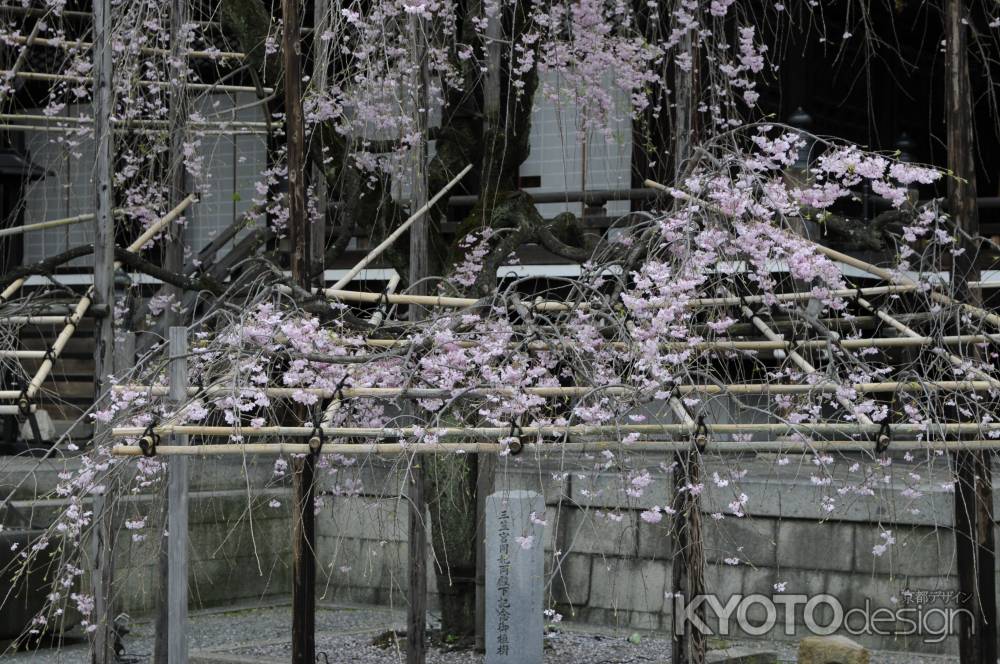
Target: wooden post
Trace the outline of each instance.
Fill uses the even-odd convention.
[[[112,133],[111,129],[112,95],[111,0],[94,0],[93,9],[94,46],[93,51],[94,77],[93,95],[95,148],[95,214],[93,302],[106,306],[104,316],[98,319],[94,351],[95,373],[95,401],[103,394],[108,376],[113,367],[113,309],[114,231],[112,175]],[[95,619],[97,626],[93,641],[92,660],[96,664],[109,664],[114,661],[110,599],[112,566],[112,529],[104,498],[99,496],[94,505],[94,521],[98,524],[94,555]],[[94,435],[101,433],[101,425],[95,423]]]
[[[187,0],[171,0],[170,23],[170,78],[169,115],[170,149],[168,157],[169,181],[169,206],[171,210],[187,196],[185,160],[184,155],[185,129],[188,112],[186,77],[188,65],[186,55],[185,25],[188,21]],[[164,268],[179,274],[184,272],[184,255],[183,226],[173,222],[167,229],[168,240],[164,245]],[[164,285],[164,293],[173,296],[175,303],[180,304],[183,293],[177,286]],[[168,328],[178,320],[173,307],[168,307],[164,312],[163,325]]]
[[[690,487],[699,484],[700,461],[698,452],[690,451],[675,454],[673,503],[676,511],[672,524],[672,590],[675,601],[672,617],[674,624],[671,662],[678,664],[704,664],[706,655],[706,636],[687,619],[686,613],[678,614],[678,599],[682,599],[684,608],[705,591],[704,576],[704,557],[701,522],[700,497],[690,491]],[[691,64],[688,71],[676,65],[676,114],[675,131],[674,180],[682,178],[686,163],[699,141],[700,125],[698,106],[700,101],[700,51],[690,33],[684,36],[683,46],[691,56]],[[695,612],[697,619],[704,620],[704,606],[699,604]],[[683,410],[683,406],[675,400],[674,408]]]
[[[304,288],[309,288],[310,274],[308,231],[305,197],[305,146],[303,113],[301,95],[301,47],[298,0],[282,0],[283,31],[282,36],[287,148],[289,228],[291,247],[291,271],[294,282]],[[315,536],[314,501],[315,456],[307,453],[293,461],[293,578],[292,601],[292,664],[313,664],[315,660]],[[305,418],[304,410],[300,408],[295,412],[300,421]]]
[[[412,473],[407,487],[409,502],[407,651],[407,664],[423,664],[426,656],[427,564],[427,544],[425,478],[421,462],[414,456],[411,466]],[[410,18],[411,42],[416,70],[415,96],[412,101],[420,138],[412,149],[411,210],[418,210],[427,202],[428,192],[426,162],[426,149],[428,118],[428,80],[424,20],[414,13]],[[427,294],[426,283],[418,283],[428,276],[430,255],[427,217],[422,215],[410,228],[409,259],[409,291],[418,294]],[[422,318],[422,309],[416,305],[409,305],[409,317],[412,322]]]
[[[704,568],[704,551],[699,498],[689,490],[700,482],[700,468],[697,451],[685,451],[674,454],[672,509],[676,510],[671,522],[672,588],[673,609],[671,616],[673,625],[671,630],[672,648],[671,662],[679,664],[700,663],[705,662],[706,648],[706,635],[692,625],[685,611],[697,596],[705,593],[703,572]],[[704,622],[705,616],[704,604],[700,604],[692,610],[697,620]]]
[[[960,451],[955,453],[956,482],[954,503],[956,550],[961,612],[959,619],[959,651],[962,664],[997,662],[997,620],[991,454],[984,451]],[[949,211],[956,224],[971,238],[980,236],[976,200],[977,185],[974,159],[975,149],[967,33],[968,9],[964,0],[945,2],[944,18],[946,61],[946,101],[948,166],[953,175],[948,180]],[[962,239],[963,252],[954,258],[952,279],[956,301],[981,306],[981,291],[969,288],[969,282],[979,281],[975,260],[978,248],[973,241]]]
[[[187,633],[188,575],[187,547],[188,539],[188,474],[186,457],[178,456],[170,459],[168,466],[168,504],[167,535],[168,579],[167,664],[186,664],[188,660]],[[187,399],[187,327],[175,326],[169,329],[170,377],[170,401],[179,408]],[[187,446],[188,436],[175,434],[170,436],[170,445]]]
[[[480,181],[480,195],[484,200],[484,209],[491,209],[495,202],[497,187],[489,183],[491,178],[498,181],[502,174],[491,172],[496,161],[491,147],[499,144],[499,137],[508,120],[506,114],[502,114],[502,80],[501,61],[502,55],[503,9],[498,5],[493,16],[483,14],[487,21],[485,33],[486,42],[487,64],[483,85],[483,108],[484,120],[487,125],[487,135],[492,143],[488,143],[487,154],[483,154]],[[486,596],[485,587],[485,537],[485,518],[486,498],[493,492],[497,463],[496,455],[483,454],[477,456],[476,509],[476,586],[475,647],[477,651],[485,651]]]
[[[325,285],[323,274],[325,266],[324,261],[326,241],[326,223],[329,204],[326,177],[322,164],[313,166],[312,184],[314,188],[318,217],[310,228],[310,262],[312,270],[319,274],[314,281],[321,287]],[[331,23],[331,10],[329,0],[314,0],[313,37],[313,67],[311,81],[318,96],[322,97],[327,91],[331,41],[321,38]],[[313,132],[311,140],[318,143],[321,156],[326,159],[326,147],[321,129]]]

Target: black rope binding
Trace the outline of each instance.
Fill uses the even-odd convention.
[[[343,391],[348,375],[346,371],[343,376],[339,381],[335,387],[333,393],[333,400],[343,403],[344,397]]]
[[[375,303],[377,313],[381,313],[380,320],[380,324],[376,328],[381,326],[388,318],[390,305],[388,298],[389,283],[387,282],[379,295],[379,297]]]
[[[875,449],[877,454],[882,454],[887,451],[892,440],[892,434],[888,418],[882,422],[882,423],[877,436]]]
[[[32,401],[28,395],[27,387],[23,387],[17,401],[17,407],[19,412],[22,416],[27,417],[31,414]]]
[[[697,419],[697,423],[694,434],[693,440],[699,453],[704,453],[707,447],[709,436],[708,426],[706,425],[704,415],[699,415]]]
[[[523,430],[519,424],[513,420],[511,421],[509,437],[515,439],[508,444],[508,449],[511,456],[517,456],[523,449],[523,444],[520,437],[523,435]]]
[[[314,457],[318,457],[321,453],[326,441],[326,436],[321,422],[320,424],[314,426],[312,433],[309,440],[309,444],[310,452]]]
[[[143,455],[148,458],[156,456],[157,450],[160,440],[160,435],[155,432],[155,422],[148,425],[138,443]]]

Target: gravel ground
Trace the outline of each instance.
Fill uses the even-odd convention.
[[[218,610],[197,611],[191,614],[191,664],[275,664],[289,661],[291,612],[288,605],[261,607],[234,607]],[[403,610],[373,607],[317,607],[317,650],[327,653],[329,664],[398,664],[405,661],[405,653],[394,647],[382,648],[371,645],[375,636],[388,630],[401,629],[406,622]],[[571,624],[547,636],[545,664],[669,664],[670,640],[645,634],[635,643],[629,642],[629,632],[612,632],[605,628]],[[10,653],[0,643],[0,658],[6,664],[90,664],[87,641],[80,639],[57,648],[44,648],[32,652]],[[954,664],[958,657],[882,652],[872,652],[872,664]],[[137,660],[138,664],[148,664],[153,647],[153,627],[151,622],[137,622],[125,642],[130,654],[148,655]],[[431,647],[428,652],[427,664],[482,664],[483,656],[466,651],[447,652]],[[728,644],[776,652],[782,662],[795,662],[795,644],[750,642]]]

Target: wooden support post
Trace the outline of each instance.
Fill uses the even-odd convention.
[[[675,454],[673,501],[675,512],[672,525],[672,588],[675,603],[671,618],[674,622],[672,662],[676,664],[704,664],[706,655],[706,635],[696,627],[696,620],[704,621],[704,607],[700,604],[693,610],[695,620],[689,620],[686,607],[699,595],[704,594],[704,557],[699,496],[689,489],[700,482],[700,455],[694,451]],[[691,34],[687,33],[683,39],[683,46],[692,58],[690,68],[675,67],[676,115],[675,127],[674,180],[679,181],[683,176],[685,167],[700,138],[701,54]],[[690,425],[691,419],[679,400],[674,397],[672,405],[676,413]],[[682,609],[678,608],[678,600],[682,600]]]
[[[168,498],[167,541],[168,577],[167,664],[186,664],[188,660],[187,630],[188,576],[187,546],[188,542],[188,473],[186,456],[178,456],[170,459],[168,466]],[[178,408],[187,401],[187,327],[175,326],[169,329],[170,379],[170,401]],[[180,446],[186,446],[189,438],[185,435],[171,435],[170,444]]]
[[[688,606],[693,604],[694,598],[705,593],[703,573],[704,565],[704,551],[699,496],[689,489],[701,483],[698,453],[693,450],[675,453],[673,475],[674,481],[672,507],[675,511],[671,526],[672,558],[672,587],[673,609],[671,615],[673,624],[671,662],[678,664],[704,663],[706,654],[706,635],[694,626],[698,621],[704,623],[705,615],[704,604],[699,604],[689,610]],[[689,611],[694,615],[695,621],[689,620]]]
[[[411,474],[408,490],[409,504],[407,654],[407,664],[424,664],[426,655],[427,565],[427,540],[425,476],[421,461],[414,457],[411,466]],[[415,95],[412,102],[420,137],[412,149],[411,210],[418,210],[426,204],[428,195],[426,159],[428,116],[428,78],[424,19],[416,14],[410,16],[411,43],[416,70]],[[410,226],[409,259],[409,291],[418,294],[426,294],[428,286],[420,281],[428,276],[430,256],[427,217],[422,216]],[[409,308],[410,322],[419,320],[423,313],[421,307],[412,304]]]
[[[299,0],[282,0],[283,31],[282,36],[287,147],[289,230],[291,246],[291,269],[293,281],[303,288],[309,288],[310,274],[309,247],[305,192],[305,151],[304,124],[301,93],[301,40],[299,28]],[[293,491],[294,497],[293,520],[292,664],[313,664],[315,660],[315,527],[314,508],[315,455],[310,453],[293,460]],[[301,422],[305,418],[305,411],[300,408],[295,412]]]
[[[485,204],[484,209],[491,209],[496,202],[497,186],[502,174],[493,171],[494,164],[498,163],[491,151],[502,148],[499,141],[508,139],[503,130],[509,121],[502,102],[502,75],[503,23],[504,11],[501,6],[495,6],[492,16],[485,12],[483,17],[487,20],[485,34],[487,59],[483,85],[483,113],[489,141],[481,162],[480,196]],[[491,455],[479,455],[477,459],[476,504],[476,548],[475,647],[477,651],[485,651],[486,609],[485,570],[486,546],[485,517],[487,497],[493,493],[498,457]]]
[[[325,283],[323,276],[325,265],[324,261],[326,245],[326,225],[329,202],[326,177],[322,164],[313,166],[312,184],[316,199],[317,217],[309,230],[310,241],[309,245],[311,270],[317,275],[314,281],[322,287]],[[313,35],[313,67],[311,81],[318,96],[322,98],[328,89],[328,72],[330,59],[331,41],[321,37],[331,24],[331,9],[329,0],[314,0]],[[323,131],[314,131],[310,140],[318,143],[322,159],[326,158],[327,146],[323,143]]]
[[[996,559],[995,554],[992,486],[992,454],[987,451],[960,451],[955,453],[956,483],[954,499],[956,551],[962,612],[959,617],[959,653],[962,664],[994,664],[997,660],[997,604],[995,576]],[[976,203],[975,147],[968,51],[968,9],[965,0],[951,0],[944,11],[946,66],[945,74],[948,166],[953,175],[948,180],[949,211],[957,226],[971,239],[980,235]],[[981,292],[969,288],[969,282],[980,281],[975,261],[978,249],[973,241],[962,239],[962,253],[955,257],[952,269],[956,301],[981,308]]]
[[[184,53],[186,49],[185,26],[188,21],[187,0],[171,0],[170,21],[170,60],[169,131],[170,149],[168,157],[169,181],[169,207],[173,210],[187,195],[184,148],[185,138],[185,128],[188,112],[186,77],[188,66]],[[168,240],[164,245],[164,267],[175,273],[184,273],[184,249],[183,226],[173,222],[167,229]],[[173,297],[175,303],[180,304],[183,293],[179,287],[164,284],[163,293]],[[178,321],[177,314],[172,307],[166,307],[163,325],[168,328]]]
[[[95,133],[95,195],[94,276],[93,301],[107,306],[108,314],[98,320],[94,351],[95,371],[95,399],[100,398],[106,386],[107,377],[113,367],[113,316],[109,314],[113,306],[114,234],[112,172],[112,133],[111,129],[112,101],[111,0],[93,0],[93,26],[95,46],[93,50],[94,82],[93,96]],[[112,532],[110,515],[103,497],[94,502],[95,521],[98,525],[94,556],[95,612],[96,631],[93,640],[92,661],[96,664],[111,664],[114,660],[110,598],[112,574]],[[95,425],[95,436],[101,432],[101,425]]]

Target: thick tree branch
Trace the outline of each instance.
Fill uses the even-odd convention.
[[[92,254],[94,250],[93,243],[76,247],[33,264],[19,267],[12,270],[0,277],[0,284],[6,285],[19,278],[37,275],[51,275],[56,268],[74,259]]]

